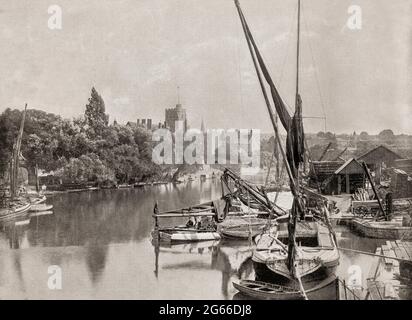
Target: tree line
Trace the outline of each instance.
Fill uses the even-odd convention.
[[[155,179],[161,172],[160,168],[151,161],[152,149],[151,132],[142,127],[135,125],[122,125],[115,122],[109,125],[109,117],[105,112],[105,105],[104,101],[95,88],[91,88],[91,95],[86,106],[84,115],[71,120],[65,119],[55,114],[33,109],[27,110],[21,152],[26,160],[26,167],[31,168],[38,167],[48,172],[52,171],[66,183],[80,183],[95,182],[100,184],[109,183],[126,183],[151,179]],[[23,111],[8,108],[0,116],[0,174],[4,175],[8,168],[14,142],[18,132]]]

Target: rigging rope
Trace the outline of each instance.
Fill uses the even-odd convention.
[[[315,60],[311,43],[309,37],[306,37],[307,42],[310,50],[312,62],[313,65],[315,70],[315,78],[320,99],[323,115],[326,119],[326,116],[324,102],[323,96],[320,88],[320,84],[318,76],[318,72],[317,65]],[[302,4],[302,16],[304,21],[306,32],[309,30],[307,21],[304,10],[304,6]],[[326,130],[326,124],[325,126],[325,132]]]

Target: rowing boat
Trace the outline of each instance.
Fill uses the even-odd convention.
[[[0,209],[0,221],[5,221],[17,218],[17,217],[21,217],[27,214],[31,206],[30,202],[26,204],[22,205],[21,206],[9,209]]]
[[[253,238],[262,232],[264,228],[268,225],[268,219],[265,219],[253,217],[246,218],[242,217],[232,217],[230,218],[226,218],[223,222],[218,225],[218,231],[222,236],[226,238],[239,239],[249,239],[249,237]]]
[[[298,288],[298,286],[295,287],[285,286],[259,281],[247,280],[240,280],[240,283],[233,282],[233,286],[240,292],[243,294],[256,299],[271,300],[303,300],[304,296]],[[308,298],[311,298],[316,293],[322,289],[328,286],[337,280],[336,276],[330,276],[309,289],[306,284],[305,288],[305,292]]]
[[[35,212],[50,211],[53,207],[53,205],[41,204],[34,204],[36,205],[32,205],[29,211],[31,212]]]
[[[199,230],[195,228],[176,227],[172,228],[163,228],[158,231],[158,235],[161,241],[170,242],[192,242],[214,240],[218,240],[221,238],[218,232],[211,230]]]

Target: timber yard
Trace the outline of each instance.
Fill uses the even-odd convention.
[[[253,110],[270,123],[270,132],[259,137],[259,162],[256,168],[237,160],[254,148],[247,145],[236,151],[236,163],[221,162],[230,152],[217,156],[214,151],[231,150],[232,139],[223,139],[206,152],[215,156],[211,162],[205,162],[205,153],[194,162],[168,163],[165,159],[177,158],[178,151],[191,145],[182,135],[193,129],[183,106],[180,88],[177,84],[177,102],[175,108],[165,108],[165,118],[155,124],[151,117],[123,124],[115,120],[110,124],[102,95],[93,87],[83,116],[72,120],[31,108],[29,102],[20,110],[6,109],[0,116],[0,299],[181,299],[272,300],[412,300],[412,136],[385,129],[376,134],[361,133],[337,134],[326,130],[326,116],[306,118],[304,63],[302,44],[302,0],[297,0],[289,36],[296,44],[293,53],[293,77],[285,76],[293,89],[293,109],[289,106],[278,81],[279,75],[270,68],[271,56],[262,52],[269,47],[258,40],[262,30],[248,14],[253,5],[234,0],[231,6],[241,44],[236,50],[247,57],[250,64],[249,81],[255,81],[260,100]],[[304,126],[304,119],[320,119],[325,121],[324,131],[310,133]],[[195,131],[201,146],[210,146],[211,139],[202,117],[201,130]],[[170,134],[170,146],[156,137],[160,132]],[[233,123],[237,120],[235,116],[224,114]],[[185,157],[194,153],[181,150]]]

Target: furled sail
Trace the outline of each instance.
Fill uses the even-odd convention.
[[[282,124],[287,133],[286,148],[286,158],[290,182],[291,189],[294,199],[291,211],[288,227],[289,234],[288,249],[288,267],[293,272],[293,266],[296,252],[295,233],[297,218],[304,209],[297,189],[299,185],[298,177],[299,173],[299,165],[304,162],[304,155],[305,151],[304,142],[304,135],[302,117],[302,101],[298,92],[296,92],[296,103],[294,117],[290,115],[279,93],[274,84],[261,55],[241,9],[238,0],[234,0],[236,5],[245,35],[255,66],[261,86],[271,117],[273,116],[270,104],[267,98],[266,91],[260,77],[261,71],[270,89],[273,103]],[[276,123],[272,121],[276,134],[277,130]],[[257,66],[255,58],[256,56],[259,67]]]

